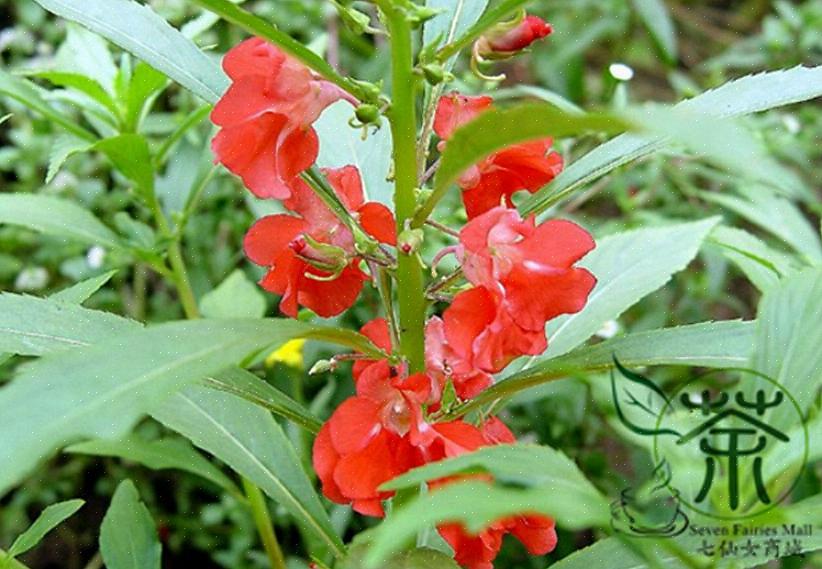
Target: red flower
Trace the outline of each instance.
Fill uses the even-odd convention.
[[[523,190],[533,193],[554,179],[563,169],[563,161],[560,155],[551,151],[552,139],[543,140],[514,145],[488,156],[462,174],[459,180],[467,215],[471,219],[503,203],[508,207],[513,207],[512,196],[517,192]],[[449,139],[455,130],[491,107],[489,97],[469,97],[453,93],[442,97],[438,104],[434,130],[443,141]]]
[[[525,545],[531,555],[545,555],[555,548],[557,541],[554,520],[546,516],[538,515],[526,515],[507,518],[496,522],[476,535],[469,534],[462,524],[445,524],[438,527],[439,532],[455,551],[455,561],[468,569],[493,569],[493,562],[502,546],[502,540],[505,534],[511,533]]]
[[[582,309],[596,281],[591,272],[572,266],[595,247],[594,239],[583,229],[570,221],[553,220],[537,225],[533,216],[523,220],[516,210],[496,207],[469,222],[460,232],[460,239],[463,249],[463,271],[467,279],[476,285],[499,291],[504,297],[505,309],[519,326],[526,330],[541,331],[546,322],[561,314],[575,313]]]
[[[318,138],[311,125],[328,105],[342,98],[353,100],[346,93],[332,83],[318,78],[307,68],[272,45],[258,38],[251,38],[239,44],[228,52],[223,60],[223,68],[233,82],[212,111],[211,120],[222,128],[213,141],[212,146],[217,161],[242,178],[246,186],[258,197],[284,199],[291,195],[290,185],[294,178],[314,163],[318,153]]]
[[[437,380],[439,384],[444,386],[447,380],[451,380],[457,394],[461,399],[469,399],[474,397],[493,383],[493,379],[491,375],[474,367],[471,352],[459,353],[448,341],[443,320],[437,317],[433,317],[427,323],[425,333],[425,348],[427,373]]]
[[[537,355],[543,352],[547,347],[544,329],[529,330],[518,325],[505,305],[505,299],[500,292],[480,286],[459,293],[443,315],[444,328],[446,341],[455,354],[475,368],[488,373],[495,373],[500,371],[514,359],[523,355]]]
[[[292,184],[292,194],[284,203],[300,216],[280,214],[262,218],[253,225],[245,237],[244,246],[247,256],[256,264],[270,268],[260,283],[265,289],[282,296],[279,310],[292,317],[296,317],[299,304],[309,308],[322,317],[336,316],[354,304],[367,277],[360,268],[351,232],[329,209],[303,181],[295,180]],[[384,205],[372,203],[363,203],[362,187],[359,174],[355,167],[350,166],[337,170],[324,170],[325,174],[344,204],[374,237],[388,243],[395,242],[393,217]]]
[[[534,42],[547,36],[553,32],[552,26],[537,16],[528,15],[513,27],[504,24],[484,35],[477,42],[474,51],[484,58],[497,58],[510,56],[528,47]]]
[[[370,366],[361,374],[357,384],[357,394],[340,405],[322,429],[315,440],[313,457],[314,467],[322,483],[324,495],[331,500],[343,504],[351,503],[354,509],[363,515],[384,516],[381,501],[391,497],[392,493],[378,491],[379,485],[423,463],[418,447],[422,436],[430,428],[423,422],[422,405],[430,400],[430,379],[421,373],[404,379],[397,376],[387,362],[383,360]]]

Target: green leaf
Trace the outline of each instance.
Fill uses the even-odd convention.
[[[315,434],[320,430],[322,423],[317,417],[302,405],[254,374],[241,368],[230,368],[203,380],[204,384],[211,388],[230,393],[266,409],[271,412],[287,419]]]
[[[228,79],[217,64],[191,41],[171,26],[149,7],[130,0],[35,0],[45,9],[68,20],[79,23],[141,59],[208,102],[214,103],[228,87]]]
[[[589,346],[583,346],[565,355],[549,359],[536,358],[524,369],[507,377],[459,408],[459,414],[464,414],[498,399],[503,399],[554,380],[576,374],[612,369],[614,365],[613,356],[617,357],[624,366],[631,367],[661,365],[680,365],[713,368],[730,368],[744,366],[753,350],[755,327],[754,322],[724,321],[720,322],[707,322],[684,326],[639,332],[615,338]]]
[[[202,314],[207,318],[260,318],[265,315],[266,307],[265,298],[256,286],[247,278],[242,270],[237,269],[230,274],[219,286],[202,297],[200,307]]]
[[[422,528],[443,523],[460,522],[471,532],[478,532],[497,520],[515,515],[528,513],[548,515],[556,519],[559,525],[573,529],[580,529],[594,525],[606,525],[610,517],[608,503],[600,494],[589,495],[584,486],[593,487],[579,473],[579,478],[571,480],[556,479],[545,485],[524,490],[475,482],[452,483],[431,493],[415,498],[405,506],[397,509],[375,531],[373,545],[366,558],[366,567],[374,568],[381,567],[381,562],[399,549]],[[554,464],[543,462],[540,466],[544,469]],[[592,499],[593,501],[579,502],[583,499]]]
[[[0,224],[8,224],[22,226],[46,234],[69,239],[89,244],[95,244],[118,249],[120,244],[117,236],[91,213],[73,202],[59,198],[30,194],[2,194],[0,198]]]
[[[150,104],[168,83],[164,75],[144,62],[138,62],[134,69],[129,82],[124,104],[126,110],[124,119],[124,127],[127,132],[133,132],[138,130],[141,120],[146,113]]]
[[[82,500],[78,499],[74,499],[51,505],[44,509],[33,523],[26,531],[16,538],[6,554],[11,557],[16,557],[36,547],[45,536],[47,534],[61,523],[79,510],[86,503]]]
[[[231,493],[236,497],[243,497],[237,486],[218,468],[198,452],[186,441],[175,438],[168,438],[148,441],[132,436],[122,440],[94,440],[72,445],[64,450],[68,453],[121,458],[128,461],[135,462],[154,470],[172,469],[185,471],[200,477]]]
[[[439,39],[441,44],[447,44],[461,36],[480,19],[488,4],[488,0],[426,0],[426,7],[443,11],[425,23],[423,33],[423,42],[426,47],[432,44]]]
[[[107,569],[160,569],[161,563],[162,546],[158,538],[156,526],[148,510],[141,500],[136,488],[131,480],[126,479],[118,485],[109,508],[104,517],[100,532],[100,550]]]
[[[751,367],[779,383],[796,401],[804,414],[820,389],[820,371],[822,367],[822,325],[822,266],[804,270],[781,281],[779,285],[768,290],[760,302],[758,310],[756,348],[750,360]],[[780,428],[788,428],[792,426],[791,420],[793,411],[789,405],[780,405],[770,410],[768,422]]]
[[[420,548],[398,554],[380,565],[380,569],[460,569],[453,559],[438,551],[426,548]],[[364,558],[367,552],[367,544],[352,547],[348,556],[338,565],[339,569],[362,569],[364,565]]]
[[[809,223],[802,212],[789,200],[772,194],[766,190],[758,187],[758,191],[749,191],[746,199],[726,194],[702,192],[701,197],[728,209],[739,215],[775,236],[801,254],[809,263],[822,264],[822,243],[817,232]],[[774,219],[778,219],[779,223],[774,223]]]
[[[326,109],[313,125],[321,141],[317,165],[329,168],[338,168],[348,165],[356,166],[360,171],[367,201],[377,201],[393,208],[393,185],[387,181],[391,168],[391,133],[386,123],[375,132],[369,127],[366,140],[362,139],[363,129],[354,129],[347,124],[354,112],[353,106],[344,101],[339,101]]]
[[[49,298],[50,300],[79,305],[83,303],[107,283],[118,271],[113,270],[77,283],[53,294]]]
[[[77,137],[72,134],[64,133],[57,136],[49,152],[49,160],[47,173],[45,181],[47,185],[52,181],[68,158],[77,153],[87,151],[92,148],[94,144],[85,139]]]
[[[614,133],[626,130],[629,124],[624,120],[608,114],[584,114],[565,112],[552,105],[543,103],[526,103],[507,109],[493,109],[484,113],[464,126],[456,130],[448,142],[442,155],[441,164],[435,176],[432,195],[415,217],[416,226],[422,224],[451,184],[468,168],[492,153],[514,144],[549,137],[564,137],[594,131]]]
[[[748,76],[728,83],[720,87],[678,104],[677,108],[719,117],[731,117],[759,112],[816,98],[822,95],[822,66],[813,68],[800,67]],[[525,200],[519,208],[522,213],[540,213],[581,187],[621,166],[665,148],[667,141],[661,137],[624,134],[596,148],[581,158],[573,162],[547,186]]]
[[[83,347],[107,340],[116,335],[141,330],[141,324],[110,313],[86,309],[77,304],[8,293],[1,293],[0,298],[0,353],[5,352],[22,355],[39,356],[71,348]]]
[[[50,105],[42,95],[42,90],[31,82],[21,77],[17,77],[4,71],[0,70],[0,93],[14,99],[80,138],[94,142],[97,138],[95,134],[81,127],[74,121]]]
[[[117,136],[104,139],[95,144],[94,148],[104,153],[111,161],[116,169],[130,180],[136,184],[138,190],[145,196],[153,194],[154,182],[154,172],[150,153],[146,139],[140,134],[122,134]]]
[[[117,74],[117,69],[106,41],[96,34],[79,25],[69,22],[66,26],[66,36],[55,54],[54,61],[55,70],[78,74],[89,78],[95,81],[110,93],[113,92],[115,78]]]
[[[549,346],[544,356],[555,357],[566,353],[591,337],[606,321],[618,318],[622,313],[644,297],[658,289],[668,282],[673,274],[685,268],[695,257],[703,241],[719,219],[711,218],[707,220],[634,230],[609,236],[598,241],[596,248],[581,261],[580,265],[588,269],[597,279],[597,283],[582,311],[575,314],[561,316],[549,322],[546,328]]]
[[[720,166],[742,178],[770,185],[788,195],[799,196],[807,192],[801,181],[793,172],[784,168],[771,158],[763,145],[746,130],[738,126],[732,119],[716,117],[708,113],[702,113],[678,106],[649,105],[628,114],[635,122],[642,125],[650,132],[662,137],[671,143],[682,146],[690,152]]]
[[[99,103],[108,110],[114,118],[119,117],[119,111],[116,104],[109,93],[105,89],[102,85],[93,79],[82,74],[63,71],[36,71],[26,74],[40,78],[45,79],[55,85],[62,87],[67,87],[73,89],[82,93]]]
[[[90,438],[121,438],[151,408],[183,387],[237,363],[252,354],[298,337],[328,341],[344,345],[371,355],[380,353],[363,337],[350,331],[314,326],[291,320],[270,319],[266,320],[205,320],[166,323],[131,332],[120,332],[92,346],[79,348],[40,359],[24,366],[18,377],[0,390],[0,414],[4,419],[4,437],[0,438],[0,463],[5,465],[0,471],[0,496],[14,485],[41,460],[67,444]],[[64,334],[78,334],[73,327]]]
[[[152,409],[153,418],[188,438],[197,446],[212,454],[257,486],[291,513],[301,526],[322,540],[340,556],[344,551],[343,544],[334,529],[310,481],[302,468],[300,460],[284,432],[267,411],[233,395],[200,386],[192,386],[167,399]]]
[[[773,249],[752,234],[740,229],[723,226],[717,226],[707,240],[721,248],[724,255],[737,266],[760,291],[764,291],[778,283],[780,278],[790,274],[797,269],[797,263],[789,255]]]
[[[637,14],[648,31],[657,47],[667,63],[672,64],[678,60],[678,54],[676,32],[671,15],[663,0],[631,0]]]

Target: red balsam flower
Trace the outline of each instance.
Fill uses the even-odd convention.
[[[367,277],[359,267],[360,261],[355,251],[353,234],[302,180],[296,180],[291,184],[292,194],[283,204],[299,215],[278,214],[261,218],[251,228],[245,237],[244,246],[246,254],[254,263],[270,268],[260,283],[266,290],[281,295],[280,310],[291,317],[296,317],[299,304],[305,306],[324,318],[340,314],[355,302]],[[343,203],[358,219],[363,228],[379,241],[390,244],[396,243],[394,217],[384,205],[372,202],[364,203],[362,185],[358,170],[351,165],[337,170],[324,170],[325,175]]]
[[[463,191],[462,196],[468,218],[471,219],[503,203],[508,207],[513,207],[512,196],[522,190],[533,193],[554,179],[563,169],[563,160],[558,153],[551,151],[552,139],[547,139],[514,145],[488,156],[462,174],[458,182]],[[434,130],[443,141],[449,139],[455,130],[491,107],[490,97],[469,97],[454,92],[440,98],[435,117]]]
[[[291,182],[316,161],[319,148],[318,136],[311,126],[325,108],[339,99],[354,100],[334,84],[315,76],[309,69],[274,46],[258,38],[250,38],[231,49],[223,59],[223,67],[233,83],[214,107],[210,119],[221,128],[213,140],[212,147],[217,161],[242,178],[245,185],[258,197],[284,199],[291,195]]]
[[[537,16],[528,15],[513,26],[510,24],[504,24],[484,35],[477,42],[473,51],[484,58],[502,58],[509,57],[527,48],[534,42],[544,38],[553,32],[552,26]]]

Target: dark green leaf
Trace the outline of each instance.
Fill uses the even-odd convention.
[[[142,135],[134,134],[123,134],[102,140],[95,144],[94,148],[104,153],[111,161],[116,169],[135,184],[140,192],[147,196],[152,194],[154,186],[154,172],[147,141]]]

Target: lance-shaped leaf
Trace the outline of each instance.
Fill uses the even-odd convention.
[[[163,424],[190,439],[194,444],[212,454],[257,486],[290,512],[301,526],[315,535],[341,556],[345,550],[302,466],[300,460],[282,429],[266,410],[230,394],[199,386],[191,386],[153,408],[152,415]]]
[[[147,410],[183,387],[241,361],[250,355],[298,337],[325,340],[378,356],[379,352],[363,336],[349,331],[314,326],[291,320],[265,320],[208,320],[166,323],[131,332],[119,333],[104,341],[44,358],[23,367],[19,376],[0,390],[0,413],[6,425],[4,435],[0,440],[0,460],[5,466],[0,471],[0,494],[5,493],[41,460],[66,444],[89,438],[115,438],[123,436]]]
[[[30,527],[19,536],[15,540],[7,552],[8,558],[14,558],[36,547],[44,537],[48,533],[79,510],[85,502],[79,499],[75,499],[51,505],[44,509]],[[5,560],[0,555],[0,567],[2,567]]]
[[[162,548],[155,524],[148,510],[141,500],[136,488],[131,480],[125,480],[118,485],[102,524],[100,532],[100,550],[107,569],[160,569]]]

